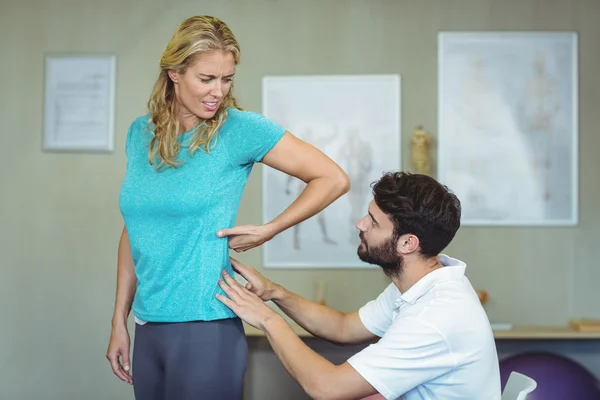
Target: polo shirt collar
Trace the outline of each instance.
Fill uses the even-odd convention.
[[[455,259],[443,254],[439,254],[439,260],[443,267],[432,272],[423,277],[404,293],[400,297],[402,301],[413,304],[423,295],[436,284],[444,281],[461,279],[465,275],[466,264],[462,261]]]

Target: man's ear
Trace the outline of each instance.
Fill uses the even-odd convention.
[[[405,234],[400,237],[397,244],[397,251],[401,254],[406,255],[415,252],[419,249],[420,242],[417,236],[413,234]]]

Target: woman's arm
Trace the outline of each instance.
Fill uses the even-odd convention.
[[[267,224],[277,234],[313,216],[324,209],[341,196],[349,191],[350,183],[347,174],[331,159],[315,147],[297,138],[287,131],[284,136],[272,150],[263,157],[262,163],[301,180],[307,184],[300,196],[285,210],[278,216]]]
[[[124,381],[132,384],[133,381],[129,372],[130,368],[130,339],[127,328],[127,322],[136,289],[137,278],[136,277],[127,230],[124,226],[120,240],[118,250],[117,281],[116,297],[112,325],[111,336],[106,356],[111,364],[114,374]]]
[[[350,183],[347,174],[331,159],[315,147],[297,138],[287,131],[279,142],[264,156],[261,163],[304,181],[307,185],[298,198],[286,209],[279,215],[267,224],[259,226],[249,225],[220,230],[217,235],[221,237],[229,236],[229,247],[238,252],[245,251],[258,246],[271,239],[281,232],[317,214],[341,196],[349,191]]]
[[[118,251],[117,281],[116,298],[112,325],[127,326],[127,321],[131,308],[136,289],[137,282],[128,234],[126,227],[124,227],[122,233],[119,244]]]

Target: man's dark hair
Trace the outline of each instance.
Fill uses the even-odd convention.
[[[459,199],[446,187],[427,175],[415,174],[403,172],[391,172],[383,175],[380,180],[372,184],[375,204],[393,221],[395,239],[405,234],[413,234],[419,238],[421,255],[428,257],[437,256],[453,239],[460,226],[461,206]]]

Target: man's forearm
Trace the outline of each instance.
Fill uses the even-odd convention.
[[[316,336],[326,340],[338,343],[344,343],[343,331],[346,314],[332,308],[312,302],[278,285],[272,300],[284,312],[297,323],[310,333]]]
[[[321,356],[310,349],[294,332],[281,316],[277,315],[268,320],[264,327],[264,332],[274,351],[285,368],[288,372],[301,386],[308,395],[312,398],[317,399],[322,398],[323,393],[327,390],[328,384],[327,380],[334,375],[336,366]]]

